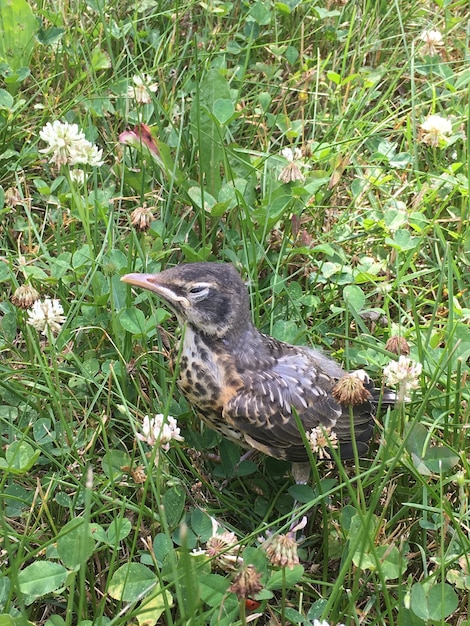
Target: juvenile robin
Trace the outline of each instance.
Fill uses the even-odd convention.
[[[233,265],[205,262],[179,265],[156,274],[127,274],[120,280],[156,293],[174,312],[183,331],[180,353],[178,386],[205,423],[225,437],[248,449],[252,448],[273,457],[294,462],[294,475],[298,480],[305,475],[305,464],[309,458],[297,424],[299,419],[306,434],[321,425],[336,437],[342,458],[353,458],[355,446],[359,455],[366,453],[373,430],[373,419],[380,393],[363,369],[347,374],[336,361],[319,351],[308,347],[288,344],[260,332],[251,321],[248,290]],[[396,395],[386,390],[382,395],[382,405],[393,404]]]

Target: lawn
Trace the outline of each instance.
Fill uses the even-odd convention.
[[[285,0],[175,0],[0,0],[0,509],[1,538],[0,626],[245,625],[469,625],[470,555],[470,426],[469,31],[468,0]],[[287,463],[260,454],[239,464],[242,449],[206,428],[180,393],[169,360],[181,331],[165,304],[149,292],[130,288],[119,279],[128,272],[154,272],[193,260],[232,262],[249,288],[253,320],[262,331],[293,344],[318,346],[349,369],[365,368],[378,385],[396,383],[400,402],[378,415],[368,455],[354,462],[313,458],[311,482],[297,486]],[[388,375],[401,349],[412,377],[406,388]]]

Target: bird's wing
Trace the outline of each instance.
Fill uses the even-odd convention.
[[[295,461],[306,460],[307,456],[302,438],[299,432],[294,412],[297,414],[306,432],[320,425],[332,428],[339,440],[347,446],[351,446],[351,426],[349,409],[341,406],[331,395],[331,390],[337,379],[326,373],[306,350],[304,353],[287,354],[274,359],[271,366],[257,371],[251,371],[243,376],[243,386],[225,405],[223,413],[226,420],[242,432],[247,443],[251,446],[275,457]],[[363,429],[371,422],[371,408],[368,402],[354,408],[354,426],[361,436],[360,440],[367,441],[371,435],[371,427],[366,434]],[[345,457],[352,455],[352,451],[346,450]]]

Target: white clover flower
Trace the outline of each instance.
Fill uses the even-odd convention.
[[[338,445],[338,441],[336,433],[329,427],[319,425],[306,433],[307,440],[313,453],[318,455],[319,459],[329,459],[330,457],[327,448],[336,448]]]
[[[444,147],[447,143],[447,136],[452,134],[452,124],[450,120],[439,115],[433,114],[434,115],[429,115],[420,127],[422,131],[421,141],[434,147]]]
[[[81,163],[96,167],[103,165],[102,155],[104,150],[98,148],[97,146],[85,140],[80,147],[80,151],[77,149],[76,159],[75,163]]]
[[[39,133],[40,138],[45,142],[50,145],[39,152],[46,153],[52,152],[51,162],[55,162],[58,166],[70,164],[71,154],[75,152],[76,148],[85,138],[83,131],[79,130],[78,124],[70,124],[67,122],[61,122],[57,120],[52,123],[48,122]]]
[[[59,334],[62,325],[65,321],[64,310],[58,299],[53,299],[47,298],[43,301],[37,300],[28,311],[28,318],[27,323],[31,325],[47,337],[49,331],[53,334]]]
[[[86,139],[83,131],[79,129],[78,125],[56,120],[52,123],[48,122],[39,133],[40,138],[49,145],[45,148],[38,151],[45,154],[51,154],[50,163],[56,163],[59,167],[63,165],[87,164],[93,166],[98,166],[102,165],[102,151]]]
[[[313,626],[330,626],[330,625],[326,620],[320,621],[316,619],[314,619],[313,624]],[[344,624],[339,624],[336,626],[344,626]]]
[[[302,157],[302,151],[297,147],[293,149],[290,147],[286,147],[281,150],[281,155],[289,162],[282,170],[278,178],[281,182],[286,183],[298,181],[303,182],[305,181],[305,177],[300,170],[300,166],[306,167],[306,164],[300,161]]]
[[[300,148],[296,147],[293,149],[290,147],[286,147],[281,150],[281,155],[285,158],[290,162],[299,161],[302,157],[302,152]]]
[[[422,372],[422,364],[414,361],[405,355],[401,355],[397,361],[392,361],[384,368],[383,373],[386,385],[395,386],[399,386],[399,395],[398,402],[403,401],[410,390],[415,389],[419,387],[419,378]]]
[[[72,169],[74,170],[70,170],[70,178],[76,183],[80,185],[84,184],[85,180],[85,173],[83,169]]]
[[[431,30],[425,30],[420,34],[418,39],[424,42],[422,49],[423,53],[432,56],[438,54],[438,48],[444,45],[442,34],[437,30],[429,29]]]
[[[145,415],[141,428],[143,434],[137,433],[137,438],[142,441],[145,441],[149,446],[153,446],[157,445],[165,451],[169,450],[171,440],[184,441],[183,437],[180,434],[180,429],[177,424],[177,421],[173,416],[168,416],[165,421],[163,414],[157,414],[153,419]]]
[[[133,76],[133,81],[134,85],[129,85],[127,92],[127,97],[133,99],[140,104],[148,104],[152,102],[151,93],[157,92],[159,86],[157,82],[154,82],[154,78],[148,74],[143,74],[142,76],[138,75]]]

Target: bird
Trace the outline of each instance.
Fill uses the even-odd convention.
[[[337,440],[340,457],[346,459],[367,453],[374,426],[374,418],[379,402],[383,406],[393,405],[395,398],[394,391],[377,389],[365,370],[346,372],[337,361],[317,348],[289,344],[261,332],[252,322],[248,289],[235,267],[231,263],[195,262],[179,264],[157,273],[130,273],[121,277],[122,282],[154,292],[175,315],[182,330],[181,344],[176,348],[178,356],[179,388],[207,426],[244,448],[258,451],[275,458],[292,462],[295,482],[306,482],[310,457],[305,444],[305,434],[321,428]],[[305,433],[299,432],[299,420]]]

